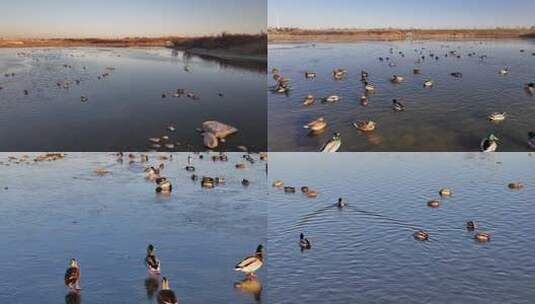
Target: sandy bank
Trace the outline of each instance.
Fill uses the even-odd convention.
[[[424,29],[361,29],[337,29],[315,30],[287,28],[281,29],[268,29],[268,41],[271,43],[289,43],[312,42],[344,42],[367,41],[385,41],[408,40],[467,40],[490,39],[510,39],[535,38],[535,29],[460,29],[452,30],[446,29],[442,30]]]

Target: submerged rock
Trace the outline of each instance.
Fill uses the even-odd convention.
[[[212,149],[216,148],[218,145],[219,144],[218,139],[213,133],[209,132],[205,132],[203,135],[203,137],[204,145],[209,148]]]
[[[238,132],[238,129],[232,126],[216,121],[205,121],[202,125],[202,130],[207,133],[212,133],[216,138],[221,139],[222,139],[228,136],[237,132]]]

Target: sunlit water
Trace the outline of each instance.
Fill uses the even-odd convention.
[[[20,49],[0,49],[0,113],[0,151],[112,151],[123,150],[145,151],[151,149],[149,137],[169,136],[167,143],[174,143],[176,151],[204,150],[202,138],[196,130],[205,120],[217,120],[234,126],[239,129],[238,133],[229,137],[221,149],[233,151],[239,145],[244,145],[253,150],[265,152],[267,131],[266,120],[265,65],[241,63],[231,64],[187,56],[182,53],[162,48],[24,48]],[[175,98],[171,96],[178,88],[195,94],[200,98],[196,101],[186,97]],[[71,82],[68,88],[58,87],[57,82],[62,83]],[[98,77],[107,72],[111,74],[99,81]],[[175,132],[168,132],[169,125],[177,127]],[[5,77],[5,73],[15,73],[14,77]],[[87,102],[81,102],[81,96],[87,96]],[[190,71],[185,71],[184,66],[189,66]],[[167,91],[167,98],[160,97]],[[115,68],[109,72],[108,67]]]
[[[269,68],[279,68],[282,76],[289,77],[291,89],[288,95],[270,93],[268,99],[269,123],[269,146],[271,151],[317,151],[336,131],[342,134],[342,151],[478,151],[481,139],[492,133],[501,139],[499,151],[528,151],[528,132],[535,130],[535,97],[524,90],[524,83],[535,81],[535,44],[533,40],[500,40],[479,42],[471,41],[456,42],[450,41],[422,42],[381,42],[337,43],[271,45],[269,49]],[[364,91],[360,78],[361,69],[369,72],[369,79],[376,87],[376,93],[369,96],[368,106],[361,106],[360,98]],[[302,125],[323,115],[328,123],[327,129],[320,135],[311,136]],[[356,120],[376,120],[377,126],[376,131],[365,134],[355,129],[352,125]],[[487,117],[494,112],[508,112],[506,120],[498,124],[491,123]],[[341,95],[342,100],[334,104],[322,104],[318,99],[333,94]],[[345,80],[333,80],[332,71],[337,68],[345,68],[349,72]],[[399,99],[406,107],[405,112],[393,112],[391,99]],[[309,94],[316,96],[316,102],[309,107],[302,105],[304,97]],[[400,84],[393,84],[390,80],[394,74],[401,75],[406,79]],[[305,71],[318,72],[316,79],[304,79]],[[425,79],[434,79],[433,88],[423,88]],[[506,66],[510,67],[510,73],[504,77],[498,71]],[[462,72],[463,78],[451,77],[452,72]],[[444,56],[452,50],[463,57],[451,56]],[[416,63],[418,57],[423,55],[427,58],[421,63]],[[421,74],[413,75],[414,68],[421,68]],[[439,56],[439,60],[430,59],[429,53]],[[390,57],[390,61],[379,61],[379,57]],[[391,68],[388,62],[393,62],[396,66]],[[489,56],[483,60],[479,58],[483,55]],[[475,51],[474,57],[467,55]],[[393,47],[393,55],[388,51]],[[406,57],[399,55],[401,50]],[[275,83],[269,79],[270,86]]]
[[[282,179],[287,185],[300,186],[307,185],[321,194],[315,199],[306,198],[302,193],[286,194],[281,190],[274,188],[270,191],[268,229],[269,249],[269,287],[266,291],[270,303],[532,303],[535,295],[535,236],[531,227],[535,216],[534,202],[535,190],[535,157],[524,154],[501,153],[496,155],[466,154],[372,154],[368,153],[331,155],[276,153],[270,155],[270,180]],[[480,230],[491,232],[491,242],[478,244],[473,238],[473,232],[468,232],[463,228],[470,219],[480,224]],[[435,209],[427,207],[427,200],[439,199],[438,190],[444,187],[452,188],[453,196],[442,200],[442,205]],[[312,250],[300,252],[298,241],[301,231],[312,241]],[[423,242],[415,240],[412,235],[418,228],[430,232],[430,240]],[[526,188],[519,190],[510,190],[507,185],[511,182],[523,182]],[[341,210],[334,206],[339,196],[347,200],[348,206]]]
[[[113,155],[107,153],[87,154],[68,154],[65,159],[49,162],[1,166],[0,183],[0,261],[0,303],[64,303],[67,291],[62,282],[70,257],[77,257],[81,266],[81,303],[155,303],[155,297],[150,297],[145,286],[148,275],[143,261],[147,244],[154,243],[161,261],[162,274],[170,280],[171,287],[183,303],[261,303],[264,296],[251,294],[234,288],[234,284],[245,277],[232,269],[239,260],[254,253],[257,245],[266,241],[265,163],[254,156],[256,163],[239,170],[234,168],[235,164],[243,161],[240,154],[232,154],[228,162],[193,159],[197,175],[224,176],[227,183],[210,190],[202,189],[183,168],[186,164],[186,154],[174,154],[173,161],[165,161],[164,175],[170,178],[175,188],[169,197],[157,196],[154,184],[143,179],[143,166],[161,163],[152,153],[150,163],[118,163]],[[96,176],[92,171],[98,167],[105,167],[112,172],[105,176]],[[266,281],[266,271],[262,268],[258,273],[259,282]],[[244,177],[252,183],[246,188],[240,183]],[[0,154],[0,160],[5,164],[8,154]]]

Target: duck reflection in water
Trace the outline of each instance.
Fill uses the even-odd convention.
[[[257,303],[261,303],[261,297],[262,289],[263,289],[261,281],[256,278],[244,278],[243,280],[234,284],[234,288],[238,289],[243,293],[249,294],[253,295],[256,302]]]
[[[159,287],[159,281],[157,276],[149,276],[149,277],[145,279],[145,287],[148,299],[153,299],[154,296],[157,291],[158,291]]]
[[[81,296],[78,292],[72,291],[65,296],[65,303],[68,304],[80,304],[81,302]]]

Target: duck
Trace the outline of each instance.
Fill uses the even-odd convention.
[[[81,102],[87,102],[88,101],[88,97],[86,96],[81,96],[80,98]]]
[[[311,249],[311,242],[306,238],[305,238],[303,233],[301,233],[300,236],[299,245],[302,251],[303,250],[307,250]]]
[[[155,247],[151,244],[149,244],[147,248],[147,254],[145,258],[145,262],[149,273],[154,274],[160,274],[160,262],[155,252]]]
[[[428,240],[430,235],[426,232],[422,230],[415,232],[413,235],[415,239],[422,241]]]
[[[405,110],[405,106],[396,99],[393,99],[393,110],[396,111],[403,111]]]
[[[370,91],[375,91],[375,86],[366,81],[364,84],[366,86],[364,87],[365,91],[372,92]]]
[[[272,187],[278,188],[282,188],[284,186],[284,182],[280,180],[277,180],[272,183]]]
[[[29,95],[29,91],[28,90],[24,90],[24,95]]]
[[[250,182],[248,179],[242,179],[241,184],[244,186],[249,186]]]
[[[499,74],[502,75],[507,75],[509,72],[509,68],[507,67],[504,68],[499,70]]]
[[[480,242],[486,242],[490,241],[490,234],[486,232],[478,232],[474,237],[474,239]]]
[[[413,70],[413,74],[417,75],[421,73],[421,70],[417,68],[416,68],[414,69]]]
[[[169,132],[175,132],[176,131],[176,127],[175,127],[171,125],[169,126],[167,127],[169,128],[167,128]]]
[[[306,193],[310,191],[310,188],[307,186],[302,186],[301,188],[301,192]]]
[[[365,132],[370,132],[376,129],[376,124],[374,121],[368,120],[364,120],[366,121],[360,121],[353,123],[353,126],[359,130]]]
[[[362,70],[361,73],[361,79],[362,81],[366,80],[369,76],[369,73],[366,71]]]
[[[512,182],[514,183],[509,183],[508,186],[509,189],[513,189],[518,190],[523,188],[525,186],[522,183],[518,182]]]
[[[171,290],[169,285],[169,281],[165,276],[162,280],[162,287],[158,294],[157,299],[158,304],[178,304],[178,300],[173,290]]]
[[[362,95],[360,98],[361,105],[366,106],[368,105],[368,97],[366,95]]]
[[[260,269],[263,265],[263,245],[259,244],[257,247],[256,251],[254,255],[243,258],[240,262],[235,265],[235,271],[239,271],[245,273],[248,278],[256,278],[255,272]]]
[[[344,78],[347,73],[347,71],[343,69],[338,68],[333,71],[333,76],[336,80],[340,80],[340,79]]]
[[[320,150],[322,152],[334,152],[338,151],[342,143],[341,138],[341,134],[337,132],[332,136],[332,138],[327,141]]]
[[[294,193],[296,192],[295,187],[289,186],[285,186],[284,188],[284,192],[287,193]]]
[[[439,190],[439,195],[443,197],[451,196],[452,194],[452,193],[451,189],[447,188],[443,188]]]
[[[506,112],[495,112],[491,114],[488,117],[490,121],[501,121],[505,120],[506,116]]]
[[[440,205],[440,201],[436,200],[430,200],[430,202],[429,200],[427,204],[428,206],[429,207],[434,208],[438,208]]]
[[[338,208],[344,208],[346,205],[345,201],[341,198],[338,198],[337,205]]]
[[[158,178],[156,182],[158,186],[156,187],[155,191],[158,193],[168,193],[172,192],[172,185],[170,181],[169,181],[165,178]]]
[[[306,106],[311,105],[314,103],[315,99],[313,95],[307,95],[304,100],[303,104]]]
[[[391,79],[391,82],[396,83],[400,83],[405,79],[402,76],[398,75],[393,75]]]
[[[337,102],[342,98],[337,95],[329,95],[331,96],[324,97],[323,100],[325,102],[327,102],[332,103]]]
[[[492,134],[489,135],[489,136],[483,139],[480,145],[480,148],[482,152],[494,152],[497,150],[498,146],[498,138]]]
[[[201,187],[206,188],[213,188],[215,186],[215,182],[213,178],[204,176],[202,179],[201,183]]]
[[[304,125],[305,130],[306,129],[310,129],[312,131],[320,131],[326,128],[327,124],[326,119],[325,121],[324,117],[321,117],[308,123]]]
[[[531,82],[527,83],[525,85],[526,92],[527,91],[532,94],[534,94],[535,92],[535,83]]]
[[[305,191],[305,195],[309,198],[316,198],[318,196],[318,192],[313,190],[310,190],[306,192]]]
[[[305,72],[305,78],[309,79],[314,78],[318,75],[314,72]]]
[[[79,284],[80,282],[81,271],[77,261],[75,258],[72,258],[66,271],[64,279],[65,285],[70,289],[74,291],[78,291],[81,289]]]
[[[535,131],[532,131],[528,133],[528,145],[533,149],[535,149]]]
[[[452,76],[456,78],[462,78],[463,76],[464,75],[460,72],[454,72],[450,74]]]
[[[160,177],[159,174],[160,174],[160,170],[151,166],[151,167],[144,169],[144,176],[146,179],[155,180],[155,179]]]
[[[477,224],[473,221],[468,221],[465,226],[468,231],[473,231],[477,228]]]
[[[430,80],[426,80],[424,83],[424,87],[431,87],[435,84],[434,83],[433,81],[429,79]]]

